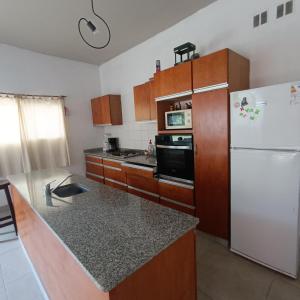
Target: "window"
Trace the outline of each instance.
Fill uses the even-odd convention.
[[[36,169],[65,166],[69,164],[69,156],[64,113],[64,100],[60,97],[19,97],[11,95],[0,95],[0,176],[11,174],[24,171],[27,172]]]

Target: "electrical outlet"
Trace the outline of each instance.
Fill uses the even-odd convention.
[[[278,5],[277,8],[277,19],[283,17],[284,15],[284,4],[280,4],[282,5]]]
[[[286,2],[285,7],[285,14],[287,15],[293,13],[293,0]]]
[[[261,19],[261,25],[266,24],[268,21],[268,15],[267,11],[263,11],[265,12],[262,12],[260,17]]]
[[[259,26],[260,24],[260,14],[259,14],[255,16],[254,15],[253,22],[253,27],[255,28]]]

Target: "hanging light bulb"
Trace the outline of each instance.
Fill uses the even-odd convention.
[[[110,42],[111,38],[111,32],[109,27],[106,21],[95,12],[94,8],[94,4],[93,0],[91,0],[91,3],[93,14],[101,20],[105,25],[108,31],[108,39],[106,43],[104,45],[100,46],[95,46],[89,43],[84,37],[81,31],[81,22],[84,20],[87,26],[92,32],[94,34],[98,33],[96,26],[91,22],[93,21],[89,21],[85,18],[80,18],[78,22],[78,27],[79,33],[83,41],[89,46],[95,49],[102,49],[106,47],[107,47]]]
[[[96,30],[97,29],[95,25],[90,21],[89,22],[88,20],[87,25],[94,34]]]

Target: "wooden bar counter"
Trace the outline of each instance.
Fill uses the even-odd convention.
[[[194,229],[198,222],[196,218],[159,205],[130,194],[111,188],[100,183],[96,183],[75,174],[63,184],[75,183],[86,189],[84,193],[69,197],[63,198],[55,196],[45,197],[45,185],[55,179],[57,183],[70,174],[62,169],[46,170],[11,176],[12,192],[20,238],[50,299],[55,300],[108,300],[196,300],[196,269]]]

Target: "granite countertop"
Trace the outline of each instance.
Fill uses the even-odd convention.
[[[62,242],[72,253],[101,290],[107,292],[111,290],[168,246],[197,225],[198,219],[133,195],[90,180],[78,175],[74,175],[63,184],[74,182],[87,188],[88,192],[74,196],[61,199],[55,196],[51,198],[45,196],[45,185],[55,179],[59,182],[71,173],[62,169],[53,170],[45,170],[10,176],[9,180],[29,203],[39,216],[43,219]]]
[[[103,152],[101,148],[99,149],[89,149],[84,151],[85,154],[90,154],[95,156],[99,156],[105,158],[109,158],[126,162],[135,164],[147,166],[152,167],[156,167],[157,165],[157,161],[155,157],[149,157],[145,155],[142,154],[144,152],[140,150],[139,151],[141,154],[141,155],[126,158],[118,157],[106,152]],[[132,150],[135,151],[137,150]]]

